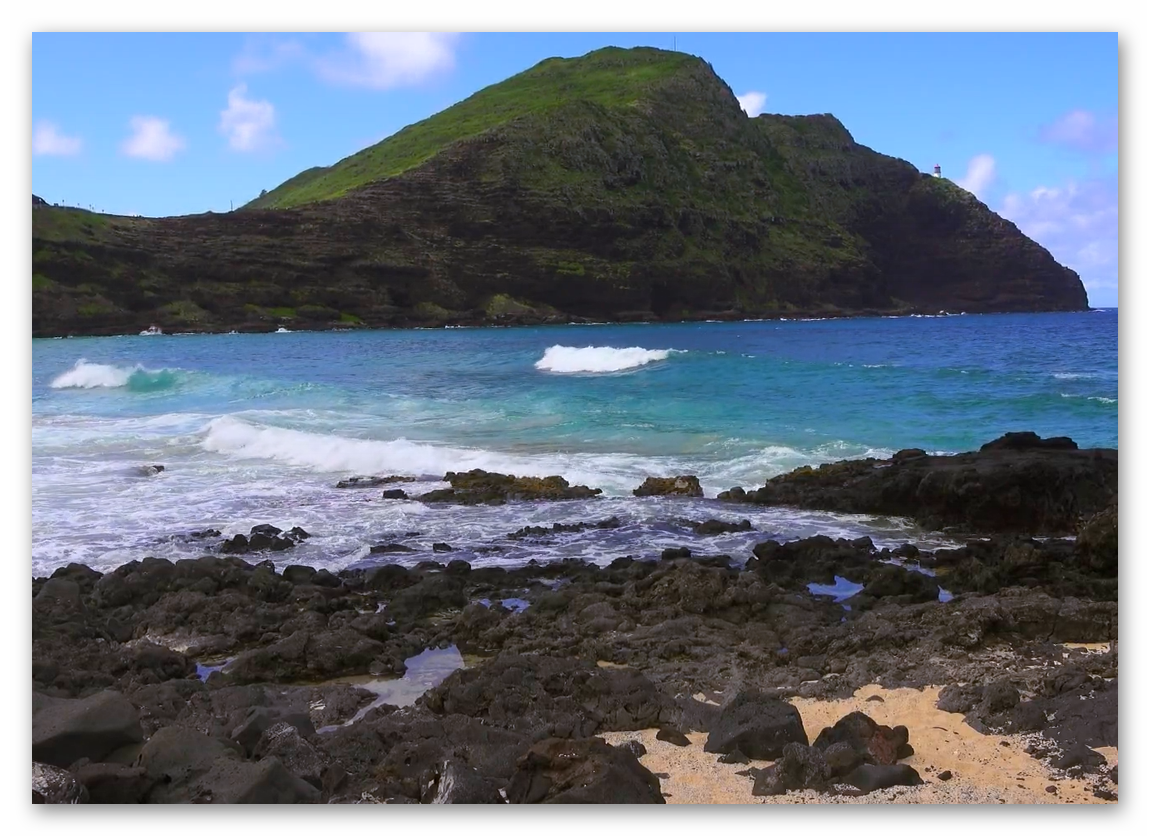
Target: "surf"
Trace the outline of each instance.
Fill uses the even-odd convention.
[[[122,367],[93,363],[80,358],[72,368],[53,379],[49,385],[52,389],[81,389],[126,388],[131,391],[140,392],[148,392],[171,388],[179,383],[180,371],[172,369],[151,370],[139,365],[132,367]]]
[[[647,349],[639,347],[618,348],[597,346],[579,347],[553,345],[545,350],[544,355],[534,364],[537,370],[563,374],[586,373],[607,373],[624,371],[665,360],[675,353],[687,353],[670,349]]]

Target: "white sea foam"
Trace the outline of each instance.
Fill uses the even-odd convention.
[[[622,493],[636,485],[635,474],[645,472],[663,474],[658,462],[639,456],[624,454],[576,455],[554,454],[518,454],[398,439],[388,440],[353,438],[255,424],[232,416],[223,416],[209,422],[202,443],[203,449],[239,458],[269,460],[323,473],[408,473],[421,476],[437,476],[449,471],[464,471],[476,468],[525,476],[563,475],[574,484],[586,484]]]
[[[1117,403],[1117,399],[1103,396],[1087,396],[1078,394],[1060,393],[1062,398],[1069,399],[1083,399],[1108,404]]]
[[[715,514],[713,499],[633,498],[631,492],[645,477],[697,473],[708,497],[735,484],[750,488],[798,465],[855,456],[890,454],[839,441],[793,447],[730,439],[688,455],[642,455],[632,452],[490,450],[416,441],[357,438],[354,430],[298,424],[299,411],[283,410],[214,417],[195,413],[109,418],[86,416],[38,416],[34,423],[33,530],[47,533],[33,541],[33,571],[42,574],[76,559],[105,571],[146,553],[177,559],[202,553],[203,543],[178,536],[183,532],[215,527],[226,537],[267,521],[281,527],[304,526],[314,537],[294,551],[289,560],[336,570],[364,558],[370,545],[398,539],[417,549],[410,561],[425,559],[432,543],[446,541],[461,549],[482,549],[496,542],[505,550],[488,555],[480,551],[467,558],[483,564],[569,557],[605,562],[630,553],[656,554],[663,548],[683,544],[684,531],[667,521],[679,516],[699,520]],[[499,509],[452,506],[428,508],[421,503],[366,501],[362,494],[333,490],[334,472],[435,475],[476,467],[521,475],[561,474],[572,483],[602,488],[605,494],[587,502],[510,504]],[[748,506],[729,513],[751,519],[755,533],[726,535],[723,552],[746,557],[756,538],[809,536],[816,533],[897,541],[913,536],[904,525],[828,513]],[[624,520],[623,529],[558,540],[545,548],[508,545],[505,534],[524,526],[614,516]],[[134,477],[132,467],[154,462],[165,464],[173,478],[145,480]],[[412,496],[440,485],[426,481],[403,486]]]
[[[141,367],[125,368],[88,362],[84,359],[79,359],[73,368],[55,378],[50,384],[51,388],[114,388],[126,386],[133,373],[143,368]]]
[[[623,371],[666,359],[673,353],[686,353],[672,349],[652,350],[639,347],[619,348],[591,346],[581,348],[559,345],[555,345],[546,349],[542,358],[534,364],[536,369],[558,373],[603,373]]]
[[[524,476],[562,475],[572,483],[602,488],[607,495],[626,495],[647,476],[670,476],[686,472],[698,475],[708,496],[735,485],[753,485],[798,466],[860,456],[890,457],[892,450],[863,448],[834,441],[806,451],[784,446],[765,446],[730,458],[645,456],[633,453],[562,453],[556,452],[514,453],[398,439],[388,440],[350,437],[269,426],[229,415],[210,420],[200,443],[204,450],[240,459],[261,460],[299,467],[317,473],[408,473],[421,476],[438,476],[448,471],[463,471],[475,468]]]
[[[1052,378],[1063,380],[1071,380],[1116,379],[1118,376],[1117,370],[1110,372],[1097,371],[1093,372],[1056,372],[1052,374]]]

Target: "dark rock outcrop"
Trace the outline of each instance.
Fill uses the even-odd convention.
[[[749,492],[739,488],[721,493],[719,499],[767,505],[785,505],[843,512],[906,516],[932,528],[954,527],[975,532],[1009,532],[1056,535],[1077,533],[1080,518],[1102,511],[1116,501],[1118,486],[1118,457],[1115,449],[1079,450],[1069,438],[1032,441],[1028,439],[991,442],[979,451],[951,456],[920,456],[882,460],[870,458],[802,468],[769,480],[764,487]]]
[[[506,802],[499,792],[500,788],[495,781],[484,777],[473,768],[457,761],[444,761],[436,770],[421,799],[423,803],[438,804],[502,804]]]
[[[436,714],[460,714],[510,729],[540,731],[557,738],[584,737],[603,731],[623,731],[650,728],[673,720],[678,713],[669,699],[654,687],[648,678],[638,671],[601,668],[582,660],[537,656],[502,655],[478,668],[456,671],[421,700]]]
[[[791,790],[810,789],[821,790],[826,789],[830,776],[829,770],[822,753],[818,748],[790,741],[783,748],[781,754],[772,766],[757,772],[751,794],[758,796],[768,796],[779,795]]]
[[[409,482],[416,481],[414,477],[395,475],[387,476],[356,476],[341,480],[337,483],[335,487],[340,489],[363,488],[371,488],[399,482]]]
[[[584,499],[599,495],[603,491],[582,486],[572,486],[561,476],[535,477],[518,477],[475,469],[464,473],[448,472],[443,479],[453,487],[428,492],[418,497],[422,502],[442,502],[468,505],[489,504],[500,504],[509,501]]]
[[[582,522],[570,524],[560,523],[553,523],[550,527],[540,526],[527,526],[507,535],[509,539],[517,540],[522,539],[546,537],[550,535],[569,533],[576,533],[591,529],[606,530],[620,528],[621,522],[617,517],[612,517],[595,523],[587,522]]]
[[[744,689],[737,693],[721,710],[710,730],[703,751],[724,754],[738,749],[750,758],[772,760],[780,757],[786,744],[794,742],[807,746],[808,740],[799,712],[792,705],[777,697],[765,695],[752,689]]]
[[[693,527],[693,532],[698,535],[705,536],[711,536],[721,534],[750,531],[752,528],[750,521],[745,519],[737,523],[733,523],[712,519],[699,523]]]
[[[650,496],[676,496],[703,497],[703,492],[697,476],[690,475],[672,477],[647,477],[641,486],[633,490],[632,494],[639,497]]]
[[[610,746],[598,738],[580,739],[549,739],[536,744],[521,758],[508,788],[508,800],[512,803],[564,803],[657,804],[664,803],[658,779],[628,750]]]
[[[137,709],[121,694],[114,691],[104,691],[83,699],[57,699],[34,693],[32,721],[32,760],[65,768],[82,757],[97,762],[118,748],[144,740]]]
[[[862,793],[867,793],[896,786],[914,786],[923,784],[920,774],[908,764],[877,765],[867,764],[858,767],[844,778],[843,782],[858,788]]]
[[[495,567],[458,560],[325,571],[217,556],[175,561],[147,558],[102,574],[73,563],[33,582],[33,701],[41,710],[59,700],[82,702],[113,688],[131,704],[143,734],[107,752],[108,741],[64,763],[94,801],[180,802],[255,799],[466,803],[503,801],[517,775],[524,797],[565,798],[576,780],[620,773],[628,793],[648,797],[643,773],[583,745],[594,734],[643,729],[708,733],[707,748],[731,763],[762,757],[780,760],[759,788],[785,791],[798,785],[837,791],[858,768],[888,766],[911,753],[904,729],[880,726],[858,713],[825,730],[809,745],[800,718],[786,698],[846,696],[868,682],[894,688],[969,682],[943,691],[943,699],[979,730],[1037,733],[1035,755],[1053,761],[1073,753],[1072,745],[1109,746],[1117,742],[1117,640],[1116,564],[1091,559],[1089,543],[997,536],[956,549],[878,548],[868,538],[759,543],[744,567],[730,557],[669,547],[660,559],[621,558],[603,566],[575,560],[532,561],[523,566]],[[346,674],[396,677],[411,668],[394,693],[408,706],[370,705],[379,695],[332,679]],[[416,700],[429,660],[461,658],[467,664]],[[838,576],[864,587],[845,607],[807,584],[830,584]],[[528,765],[523,756],[546,739],[571,741],[578,765],[563,767],[559,745]],[[931,599],[937,582],[910,567],[935,567],[954,600]],[[889,774],[863,769],[857,790],[886,783]],[[1110,648],[1069,649],[1060,642],[1105,642]],[[570,523],[523,537],[550,536],[584,524]],[[1069,770],[1098,770],[1089,757]],[[640,747],[617,747],[630,758],[643,755]],[[666,527],[691,538],[681,519]],[[423,652],[456,644],[445,656]]]
[[[75,773],[76,778],[87,790],[91,803],[107,804],[132,804],[144,802],[154,783],[147,775],[143,768],[119,763],[90,763],[79,768]]]

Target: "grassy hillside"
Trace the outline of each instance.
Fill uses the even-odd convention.
[[[553,58],[511,78],[484,89],[465,100],[425,120],[409,126],[381,142],[328,167],[309,169],[248,204],[246,208],[286,208],[339,197],[355,188],[411,170],[458,142],[473,139],[513,120],[546,114],[575,102],[610,108],[634,106],[648,90],[699,60],[686,54],[650,49],[625,50],[609,47],[576,59]]]

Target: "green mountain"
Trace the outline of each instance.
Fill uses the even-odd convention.
[[[33,204],[33,333],[124,333],[155,323],[169,330],[210,330],[479,323],[720,318],[864,312],[1082,310],[1087,298],[1078,276],[963,189],[856,143],[833,115],[746,117],[730,89],[701,58],[663,50],[608,48],[574,59],[549,59],[332,166],[304,171],[236,212],[154,219],[124,218]]]

